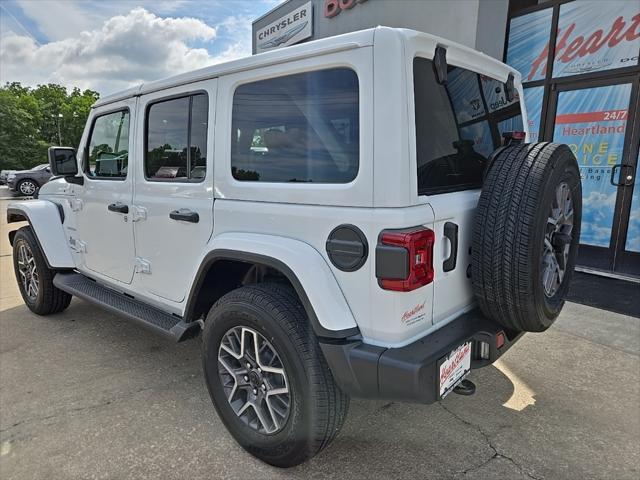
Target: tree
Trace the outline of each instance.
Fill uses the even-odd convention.
[[[49,146],[62,143],[66,146],[78,147],[91,106],[100,96],[96,91],[74,88],[69,94],[66,87],[54,84],[39,85],[35,88],[25,87],[15,81],[0,88],[0,169],[27,169],[47,161],[46,152]]]

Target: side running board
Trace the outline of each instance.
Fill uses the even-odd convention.
[[[200,324],[196,322],[186,322],[181,318],[167,313],[147,304],[106,287],[79,273],[56,273],[53,282],[56,287],[72,295],[97,305],[107,310],[125,317],[167,338],[173,339],[178,342],[195,336],[200,329]]]

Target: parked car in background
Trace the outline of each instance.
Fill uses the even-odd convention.
[[[14,170],[0,170],[0,185],[6,185],[7,183],[7,178],[10,173],[14,173],[16,171]]]
[[[28,196],[34,195],[39,189],[43,185],[48,182],[52,175],[48,164],[41,164],[29,170],[9,171],[6,178],[6,183],[11,190],[21,195]]]

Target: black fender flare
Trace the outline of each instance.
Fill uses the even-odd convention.
[[[242,251],[219,249],[210,252],[205,256],[199,267],[188,295],[184,317],[187,322],[194,321],[196,299],[209,269],[218,261],[225,260],[230,260],[248,263],[265,265],[281,272],[289,281],[294,288],[305,310],[314,331],[319,337],[335,339],[342,339],[361,334],[359,328],[355,327],[341,330],[329,330],[321,325],[310,301],[301,283],[294,272],[283,262],[273,257]]]

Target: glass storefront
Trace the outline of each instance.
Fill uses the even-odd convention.
[[[583,193],[583,217],[579,263],[592,268],[640,275],[640,195],[636,176],[638,157],[640,68],[637,61],[640,48],[640,2],[623,0],[577,0],[571,1],[551,0],[518,13],[510,19],[505,61],[519,70],[522,75],[531,141],[544,140],[567,143],[578,159],[581,172]]]

